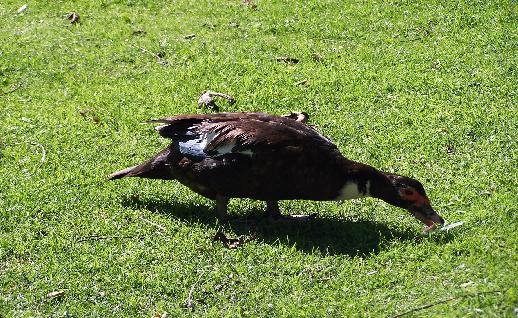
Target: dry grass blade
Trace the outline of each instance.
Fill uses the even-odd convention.
[[[42,154],[40,155],[42,156],[41,159],[41,163],[44,163],[46,159],[46,151],[43,145],[38,143],[33,143],[35,142],[31,143],[32,145],[39,146],[41,150]]]
[[[166,228],[163,226],[152,221],[147,219],[142,216],[140,216],[140,220],[141,220],[146,223],[156,227],[162,231],[166,232]]]
[[[205,271],[202,271],[195,282],[191,287],[189,291],[188,296],[185,302],[184,306],[189,309],[194,309],[195,303],[194,305],[193,298],[193,293],[196,286],[199,282],[205,273]]]
[[[396,318],[400,317],[419,311],[435,306],[446,303],[451,301],[468,297],[472,297],[481,295],[485,294],[500,293],[503,291],[497,290],[493,290],[495,291],[491,291],[479,292],[470,294],[466,294],[458,296],[453,296],[443,300],[418,307],[394,316],[391,318]]]
[[[146,53],[156,58],[157,61],[160,65],[164,66],[168,66],[169,64],[169,62],[167,60],[163,59],[165,55],[163,52],[155,53],[148,50],[144,48],[140,48],[141,52]]]
[[[123,239],[135,238],[142,239],[145,237],[141,236],[132,235],[122,236],[105,236],[91,235],[93,236],[89,236],[78,239],[76,242],[81,243],[79,242],[93,241],[104,240]]]

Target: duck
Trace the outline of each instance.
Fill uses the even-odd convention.
[[[215,201],[216,216],[221,220],[228,220],[228,203],[231,198],[247,198],[266,202],[266,216],[272,219],[290,219],[298,216],[283,216],[279,208],[279,200],[337,201],[369,197],[380,199],[391,205],[407,210],[430,229],[437,224],[444,224],[444,220],[433,208],[422,184],[413,178],[379,170],[370,165],[347,159],[329,138],[320,133],[314,126],[307,124],[308,114],[303,112],[281,116],[257,112],[224,112],[208,114],[187,114],[148,121],[160,125],[155,128],[159,135],[171,140],[171,144],[150,159],[142,163],[113,173],[109,176],[110,180],[131,177],[168,180],[176,180],[198,194]]]

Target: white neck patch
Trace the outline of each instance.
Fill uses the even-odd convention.
[[[353,182],[347,182],[342,188],[338,196],[335,200],[344,200],[360,198],[368,196],[370,196],[370,181],[367,181],[366,186],[366,193],[361,192],[357,183]]]

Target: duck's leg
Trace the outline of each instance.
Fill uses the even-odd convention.
[[[217,216],[220,221],[224,221],[228,220],[229,217],[227,212],[227,208],[229,200],[229,198],[224,196],[217,195],[216,198],[216,212]]]
[[[281,218],[280,210],[278,205],[278,201],[266,201],[266,205],[267,205],[266,209],[266,213],[267,217],[273,219],[277,219]]]
[[[281,215],[280,210],[278,205],[278,201],[266,201],[267,208],[266,209],[266,213],[267,217],[273,220],[280,221],[307,221],[313,219],[315,216],[315,214],[307,215],[291,215],[285,216]]]

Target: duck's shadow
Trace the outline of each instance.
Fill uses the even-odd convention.
[[[124,205],[148,210],[152,212],[174,217],[190,223],[203,223],[215,229],[230,229],[238,235],[252,235],[267,244],[285,244],[307,252],[319,251],[329,255],[344,254],[352,256],[364,256],[374,253],[378,253],[384,244],[393,240],[405,241],[412,240],[419,240],[419,235],[410,231],[404,232],[388,228],[385,224],[371,221],[352,221],[334,218],[317,217],[305,222],[275,222],[261,216],[261,211],[250,211],[249,216],[232,219],[226,224],[220,224],[212,207],[189,204],[132,198],[123,200]]]

